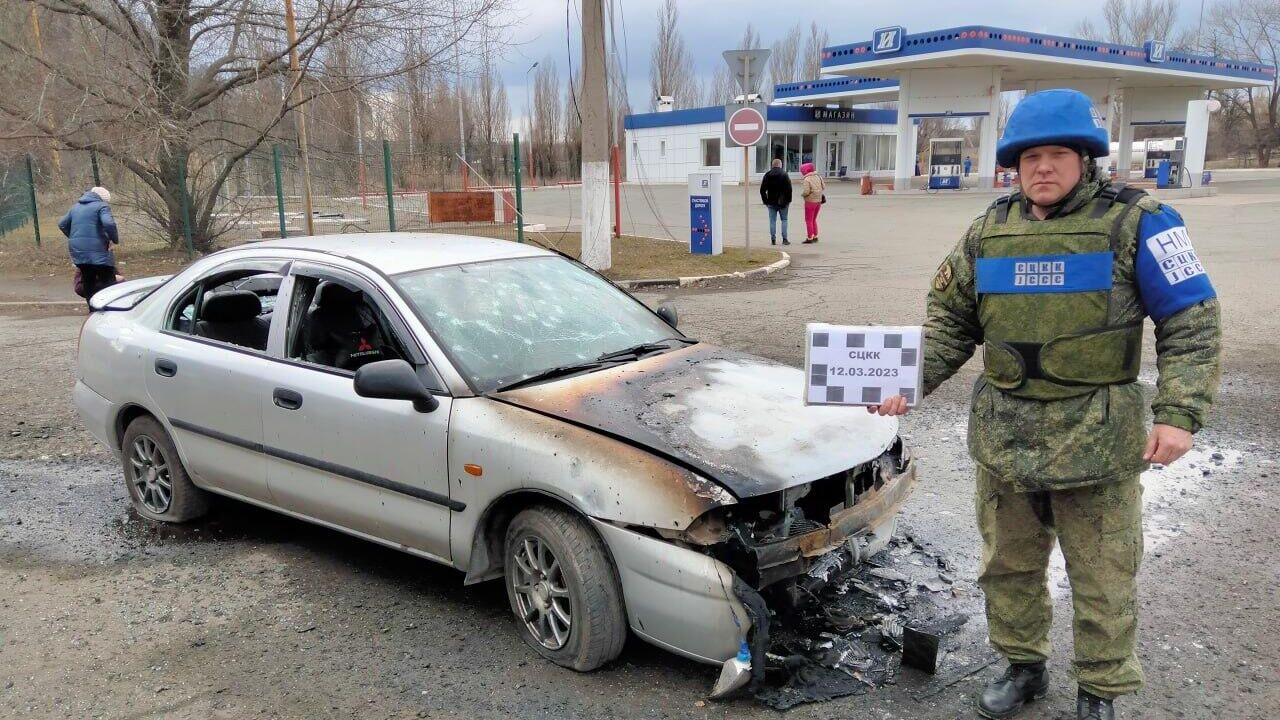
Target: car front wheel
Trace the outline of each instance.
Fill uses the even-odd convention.
[[[138,514],[149,519],[164,522],[183,522],[197,518],[207,513],[208,503],[207,494],[192,483],[180,460],[175,446],[162,425],[154,417],[142,416],[130,423],[123,437],[122,452],[124,475],[130,499]]]
[[[627,626],[621,591],[613,565],[600,538],[581,517],[559,508],[536,507],[521,511],[508,527],[505,546],[505,572],[507,592],[521,636],[538,653],[559,665],[579,671],[591,671],[614,659],[620,654],[626,639]]]

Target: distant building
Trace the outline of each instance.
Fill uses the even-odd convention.
[[[818,170],[828,176],[873,174],[874,176],[893,177],[896,128],[895,110],[798,107],[775,105],[767,106],[768,143],[748,150],[748,169],[754,179],[766,173],[775,157],[783,160],[785,170],[798,175],[801,164],[812,161]],[[685,182],[691,172],[720,167],[725,183],[740,182],[742,175],[742,150],[738,147],[725,147],[724,106],[629,115],[624,119],[628,181],[659,183]]]

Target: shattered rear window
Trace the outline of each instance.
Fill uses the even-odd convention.
[[[602,354],[644,343],[658,341],[676,334],[671,327],[638,302],[607,281],[559,257],[538,257],[485,262],[431,269],[398,275],[394,280],[470,382],[484,392],[555,367],[592,361]]]

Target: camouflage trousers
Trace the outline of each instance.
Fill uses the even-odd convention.
[[[1143,552],[1141,484],[1136,473],[1116,482],[1063,490],[1018,493],[1014,484],[979,468],[976,500],[978,525],[984,542],[978,581],[985,593],[990,642],[996,650],[1015,663],[1045,661],[1051,653],[1049,634],[1052,618],[1052,603],[1047,584],[1047,563],[1056,537],[1064,555],[1073,598],[1074,673],[1080,686],[1099,697],[1111,698],[1138,690],[1143,684],[1142,670],[1135,652],[1137,621],[1136,576]]]

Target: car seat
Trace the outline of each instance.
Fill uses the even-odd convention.
[[[375,313],[369,306],[362,293],[334,282],[324,282],[317,290],[315,306],[308,314],[305,340],[305,359],[310,362],[341,369],[353,371],[366,364],[396,356],[389,352]]]
[[[270,324],[270,317],[263,317],[261,302],[258,296],[250,291],[237,290],[212,293],[205,296],[194,330],[194,335],[262,351],[266,351]]]

